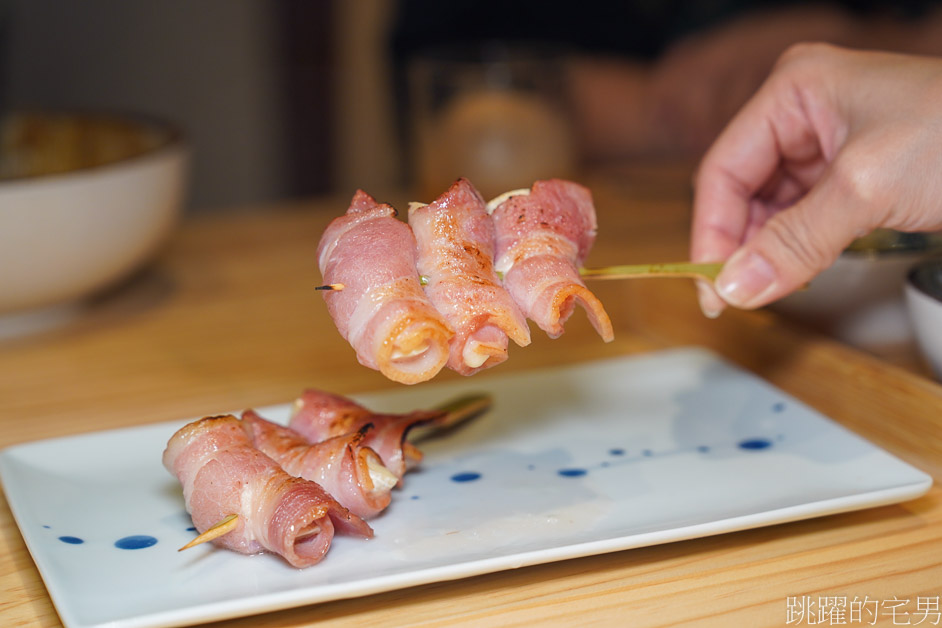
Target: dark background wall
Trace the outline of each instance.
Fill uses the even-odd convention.
[[[327,191],[332,185],[332,131],[334,47],[333,3],[327,0],[81,0],[0,0],[0,87],[3,107],[84,108],[141,112],[167,118],[183,126],[194,148],[190,206],[199,209],[250,204],[280,198],[303,196]]]

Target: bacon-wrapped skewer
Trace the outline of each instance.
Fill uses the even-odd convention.
[[[429,205],[414,203],[409,208],[409,223],[413,230],[418,247],[417,266],[420,275],[427,279],[424,292],[456,333],[450,342],[450,353],[447,366],[463,375],[469,375],[507,360],[508,337],[521,347],[530,343],[530,334],[525,317],[510,295],[501,285],[493,264],[495,241],[494,225],[487,213],[484,201],[468,179],[457,180],[445,193]]]
[[[519,190],[502,195],[487,204],[497,230],[495,270],[503,274],[504,285],[525,314],[553,339],[564,333],[563,324],[572,314],[577,303],[584,307],[594,328],[606,342],[613,340],[613,330],[610,320],[601,303],[588,289],[580,277],[579,270],[594,241],[597,229],[595,210],[589,190],[573,182],[555,179],[535,182],[530,190]]]
[[[317,256],[325,284],[342,284],[343,290],[325,290],[324,296],[330,313],[340,333],[353,347],[361,364],[380,371],[388,378],[401,383],[412,384],[430,379],[438,373],[448,359],[448,343],[454,333],[423,292],[416,266],[415,240],[410,227],[395,218],[397,212],[391,206],[378,203],[364,191],[357,191],[346,214],[332,221],[320,239]]]
[[[345,397],[309,388],[296,400],[289,427],[313,444],[340,435],[356,432],[369,423],[374,427],[367,432],[361,444],[369,447],[379,455],[385,467],[401,479],[407,470],[418,464],[422,458],[422,453],[406,439],[409,431],[416,426],[444,420],[447,415],[444,411],[416,411],[406,414],[377,414]]]
[[[377,453],[363,444],[364,438],[373,426],[369,423],[357,430],[312,444],[295,431],[264,419],[253,410],[246,410],[242,416],[242,423],[255,447],[274,460],[289,474],[316,482],[353,513],[364,518],[374,517],[387,507],[391,500],[391,490],[398,483],[399,477],[385,467]]]
[[[186,425],[172,436],[163,455],[163,465],[181,481],[187,510],[197,530],[202,533],[212,528],[220,521],[233,516],[231,530],[213,541],[218,545],[246,554],[268,551],[281,555],[294,567],[306,567],[319,562],[328,551],[335,530],[369,539],[374,533],[368,524],[342,506],[314,482],[289,475],[271,459],[253,447],[237,418],[231,415],[204,418]]]

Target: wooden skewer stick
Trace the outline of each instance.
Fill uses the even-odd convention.
[[[580,269],[581,276],[588,279],[620,279],[658,277],[672,277],[705,279],[711,282],[715,280],[722,268],[723,263],[698,263],[682,262],[680,263],[667,263],[611,266],[596,268],[584,268]]]
[[[707,279],[711,282],[715,280],[722,268],[723,263],[700,263],[682,262],[680,263],[666,263],[610,266],[595,268],[584,268],[580,269],[581,276],[589,279],[619,279],[665,277],[690,278]],[[316,286],[315,290],[341,291],[346,287],[341,283],[335,283]],[[422,275],[419,282],[423,285],[428,284],[428,279]]]
[[[179,549],[178,551],[182,551],[224,535],[233,530],[238,524],[238,514],[230,514],[225,517],[215,524],[210,527],[197,537]]]
[[[443,418],[428,425],[419,425],[410,430],[408,438],[410,442],[417,442],[438,434],[448,432],[467,421],[489,410],[493,402],[493,396],[483,393],[469,394],[452,400],[438,406],[434,410],[446,413]]]
[[[328,284],[317,286],[316,285],[315,290],[319,290],[342,291],[346,286],[342,283],[335,283],[333,284]],[[419,278],[421,286],[427,285],[429,281],[428,277],[421,274]]]
[[[492,396],[485,393],[475,393],[459,397],[438,406],[434,410],[445,412],[447,416],[444,422],[450,425],[454,425],[489,410],[493,402]]]

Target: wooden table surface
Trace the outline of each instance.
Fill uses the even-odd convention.
[[[833,596],[847,601],[844,625],[869,624],[872,616],[851,617],[849,607],[854,597],[882,602],[876,625],[894,625],[887,600],[907,600],[895,619],[937,626],[942,580],[942,387],[913,368],[903,369],[786,323],[771,312],[730,312],[715,320],[704,319],[697,308],[692,284],[685,279],[593,283],[613,320],[617,340],[602,344],[582,315],[574,316],[562,338],[552,341],[537,333],[531,346],[513,350],[504,372],[688,345],[706,346],[760,376],[931,475],[938,481],[926,496],[907,503],[706,538],[543,565],[228,621],[226,626],[395,626],[416,624],[450,626],[555,624],[635,626],[685,624],[742,626],[785,625],[788,598]],[[313,251],[326,222],[346,209],[346,197],[197,216],[186,220],[153,264],[120,287],[96,299],[72,322],[51,332],[0,342],[0,447],[42,438],[212,414],[223,410],[286,402],[307,385],[347,393],[398,386],[356,363],[353,352],[333,328],[319,294],[311,290],[318,279]],[[620,178],[599,176],[591,180],[602,227],[590,265],[680,260],[686,258],[689,200],[685,182],[652,176]],[[0,504],[0,625],[56,626],[60,622],[5,501]],[[439,379],[458,377],[444,370]]]

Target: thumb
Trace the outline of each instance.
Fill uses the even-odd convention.
[[[749,309],[763,306],[796,290],[833,263],[848,244],[868,227],[867,212],[856,212],[847,205],[848,194],[838,195],[833,170],[829,170],[807,194],[793,206],[774,215],[745,243],[729,257],[715,283],[716,291],[723,300],[736,307]]]

